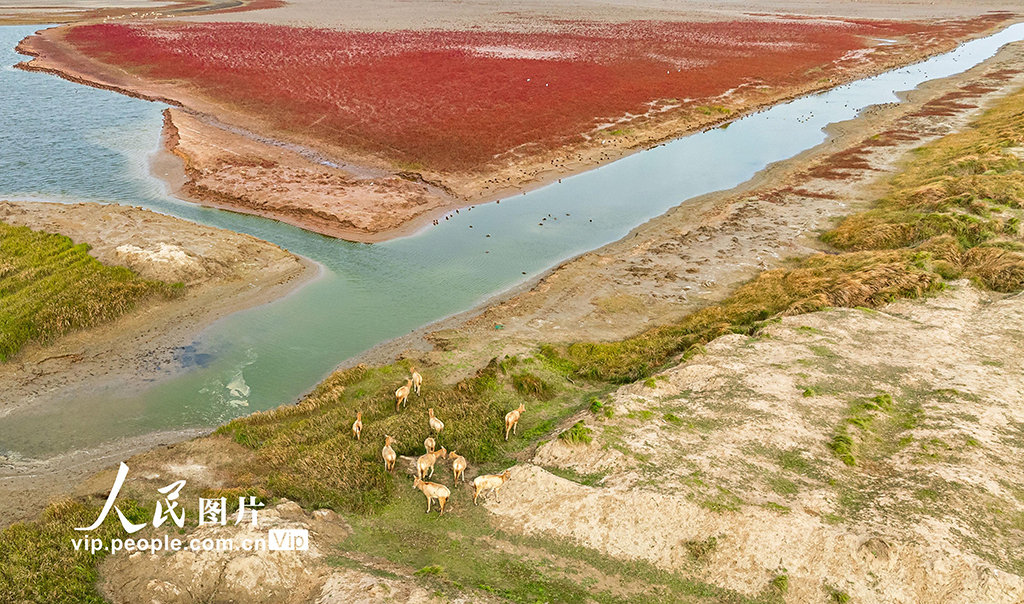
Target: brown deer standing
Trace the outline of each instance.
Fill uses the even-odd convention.
[[[459,482],[460,478],[465,482],[464,472],[468,466],[466,458],[458,454],[454,451],[449,453],[449,457],[452,461],[452,468],[455,482]]]
[[[510,479],[510,470],[505,470],[501,475],[482,475],[477,477],[472,481],[475,489],[474,496],[474,505],[477,505],[477,498],[485,491],[490,491],[493,493],[507,481]]]
[[[393,437],[385,435],[385,445],[382,450],[382,456],[384,460],[386,471],[392,471],[397,458],[396,452],[392,449],[391,444],[398,442]]]
[[[439,434],[444,427],[444,423],[440,420],[435,417],[433,408],[428,408],[429,420],[429,426],[431,429]]]
[[[410,392],[412,382],[411,378],[406,381],[406,384],[400,387],[395,391],[396,401],[396,412],[400,411],[401,405],[407,402]]]
[[[421,388],[423,382],[423,378],[421,374],[416,371],[415,367],[411,367],[412,378],[412,382],[414,390],[416,395],[419,396]]]
[[[432,500],[437,499],[439,504],[440,510],[439,516],[443,514],[446,502],[451,494],[450,490],[443,485],[431,482],[426,482],[417,477],[414,477],[414,487],[420,489],[427,498],[428,505],[426,513],[430,512]]]
[[[505,440],[508,441],[510,429],[512,434],[516,434],[516,428],[522,414],[525,410],[525,406],[521,403],[518,408],[506,414],[505,419]]]
[[[355,437],[360,441],[361,432],[363,425],[361,419],[361,411],[358,411],[356,419],[352,426],[352,432]]]
[[[439,458],[443,459],[448,454],[444,447],[441,448],[433,452],[420,456],[417,460],[417,476],[422,479],[432,477],[435,462]],[[426,474],[429,469],[429,476]]]

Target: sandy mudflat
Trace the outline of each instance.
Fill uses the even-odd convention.
[[[179,109],[168,109],[165,113],[165,147],[184,162],[185,178],[178,188],[177,195],[204,205],[271,218],[319,233],[352,241],[374,242],[409,233],[427,220],[449,208],[454,200],[443,191],[381,171],[361,170],[362,175],[313,161],[290,149],[272,145],[209,124]]]
[[[485,27],[514,31],[530,31],[556,20],[591,20],[613,22],[648,19],[681,21],[735,19],[751,14],[770,13],[881,19],[928,19],[978,16],[990,11],[1020,11],[1020,4],[1011,0],[983,0],[976,2],[961,0],[941,0],[922,2],[899,0],[836,1],[824,0],[716,0],[708,2],[664,2],[657,0],[554,0],[479,0],[472,2],[437,2],[433,0],[293,0],[283,7],[237,14],[202,16],[203,21],[253,22],[299,26],[375,30]]]

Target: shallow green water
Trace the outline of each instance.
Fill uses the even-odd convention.
[[[268,220],[199,207],[167,196],[162,183],[149,175],[148,157],[157,147],[164,106],[78,85],[48,75],[14,70],[9,66],[24,59],[12,51],[17,42],[37,27],[0,27],[0,199],[91,200],[139,205],[183,218],[260,237],[323,264],[325,276],[280,301],[230,316],[209,328],[179,355],[181,365],[161,370],[181,374],[163,381],[156,373],[152,387],[138,392],[99,391],[66,404],[50,405],[0,418],[0,449],[37,457],[89,447],[111,439],[179,428],[216,425],[235,416],[292,402],[347,358],[438,319],[460,312],[577,254],[623,237],[631,228],[697,195],[738,185],[772,162],[786,159],[823,141],[826,124],[851,119],[866,105],[897,101],[893,91],[909,90],[926,80],[956,74],[991,56],[1001,45],[1024,37],[1024,25],[1018,25],[923,63],[788,103],[737,121],[725,128],[696,134],[497,204],[481,205],[410,237],[374,245],[355,244],[327,238]],[[537,224],[550,213],[559,220]]]

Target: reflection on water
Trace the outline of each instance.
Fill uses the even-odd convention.
[[[926,80],[956,74],[991,56],[1002,44],[1024,37],[1024,25],[1015,25],[1002,32],[926,62],[778,106],[719,128],[685,138],[498,204],[477,206],[414,236],[376,245],[342,242],[268,220],[199,207],[167,196],[161,183],[149,175],[148,161],[158,142],[163,106],[71,83],[49,75],[12,70],[9,66],[23,59],[12,51],[17,42],[37,28],[0,26],[0,198],[105,201],[137,205],[190,220],[254,235],[317,261],[325,267],[325,276],[280,301],[230,316],[208,329],[191,345],[178,349],[175,359],[190,371],[130,396],[113,389],[44,410],[13,415],[0,420],[0,448],[39,456],[89,446],[113,438],[175,428],[214,425],[238,415],[291,402],[343,361],[383,341],[469,307],[576,254],[621,238],[633,227],[694,196],[736,186],[772,162],[786,159],[823,141],[826,124],[852,118],[866,105],[897,101],[894,91],[909,90]],[[559,220],[541,220],[551,214]]]

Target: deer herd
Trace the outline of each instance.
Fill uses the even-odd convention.
[[[445,426],[444,422],[437,418],[433,408],[428,408],[428,426],[435,435],[425,439],[424,444],[425,453],[417,458],[415,466],[416,472],[413,481],[413,486],[421,491],[427,499],[427,513],[429,513],[434,499],[438,502],[439,514],[443,514],[447,501],[451,495],[450,489],[442,484],[426,481],[433,476],[435,463],[439,460],[450,460],[455,483],[465,483],[465,472],[468,466],[466,458],[455,451],[448,452],[443,446],[438,447],[438,439]],[[474,489],[473,501],[476,505],[479,498],[487,492],[495,493],[510,477],[510,470],[506,470],[500,474],[478,476],[471,481]],[[397,413],[406,404],[411,393],[420,394],[424,378],[414,368],[410,368],[411,376],[395,392]],[[386,471],[393,472],[398,457],[391,445],[399,443],[394,437],[385,434],[385,443],[381,453]],[[521,403],[518,407],[505,415],[505,438],[507,442],[510,433],[515,434],[516,427],[526,407]],[[361,411],[356,414],[356,419],[351,428],[353,437],[360,441],[363,425]]]

